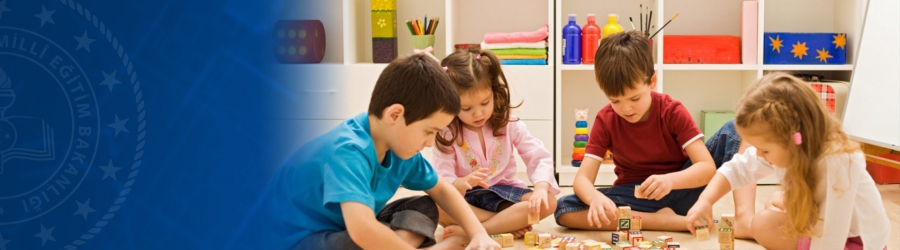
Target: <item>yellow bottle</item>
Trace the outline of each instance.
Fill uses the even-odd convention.
[[[618,17],[617,14],[609,14],[608,17],[608,22],[603,28],[603,33],[602,37],[605,38],[610,36],[611,35],[622,32],[623,30],[622,28],[617,22]]]

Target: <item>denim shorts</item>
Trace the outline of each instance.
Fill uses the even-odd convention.
[[[414,196],[397,200],[386,205],[376,217],[378,221],[394,230],[403,229],[424,236],[426,239],[418,248],[428,247],[436,244],[435,235],[439,213],[436,205],[430,196]],[[338,232],[322,232],[311,234],[296,244],[292,249],[362,249],[351,238],[348,231],[342,231]]]
[[[488,188],[476,187],[470,190],[466,191],[464,198],[471,205],[492,212],[498,212],[507,206],[501,206],[504,202],[517,203],[521,201],[521,197],[526,194],[533,191],[529,189],[502,185],[496,185]]]
[[[606,188],[598,188],[597,190],[609,198],[618,206],[630,206],[634,211],[645,212],[655,212],[663,208],[668,207],[675,211],[678,215],[685,215],[688,211],[696,202],[705,187],[705,186],[691,189],[673,190],[665,197],[659,201],[654,200],[638,199],[634,197],[634,187],[641,182],[636,183],[629,183]],[[741,139],[736,131],[733,120],[728,122],[707,141],[706,145],[712,156],[717,168],[732,158],[737,152],[740,146]],[[559,216],[566,213],[587,210],[590,206],[581,201],[578,197],[573,194],[558,198],[557,209],[554,214],[558,221]],[[683,165],[682,170],[692,166],[692,162],[689,160]]]

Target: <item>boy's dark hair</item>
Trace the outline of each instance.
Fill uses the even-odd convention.
[[[601,89],[607,96],[616,97],[623,95],[627,89],[633,89],[638,81],[649,85],[654,72],[651,46],[647,37],[643,35],[638,31],[627,31],[603,38],[600,43],[595,55],[595,69],[596,79]]]
[[[460,99],[457,91],[436,60],[422,54],[417,54],[406,57],[400,57],[394,60],[382,71],[373,90],[368,109],[369,114],[381,119],[384,109],[394,104],[401,104],[405,107],[404,117],[407,125],[426,118],[439,111],[453,115],[458,114],[461,108]]]

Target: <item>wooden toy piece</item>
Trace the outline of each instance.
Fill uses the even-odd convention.
[[[553,248],[558,248],[565,249],[565,244],[567,243],[561,243],[561,239],[551,239],[550,243],[550,247]],[[561,246],[562,244],[562,248]]]
[[[642,199],[647,199],[646,195],[645,197],[640,191],[639,193],[639,187],[642,185],[635,185],[635,189],[634,194],[635,198]]]
[[[584,243],[579,245],[579,246],[583,246],[583,249],[586,250],[602,250],[603,244],[599,242],[591,242],[587,243]]]
[[[668,243],[673,242],[673,238],[670,236],[662,235],[664,236],[658,236],[657,239],[662,240]]]
[[[642,224],[641,216],[632,216],[631,223],[631,228],[630,230],[636,231],[640,231],[641,229],[641,222]]]
[[[551,234],[547,233],[539,233],[537,237],[536,245],[543,248],[547,248],[551,247]]]
[[[537,238],[537,233],[533,232],[527,232],[524,236],[524,242],[526,247],[531,247],[536,246]]]
[[[540,224],[541,219],[539,217],[535,217],[531,212],[528,212],[527,215],[527,222],[529,225]]]
[[[631,231],[627,230],[621,229],[623,230],[619,230],[617,231],[622,233],[626,236],[625,240],[622,241],[627,241],[628,238],[627,237],[629,236],[630,232]]]
[[[653,246],[649,244],[641,244],[637,246],[639,247],[639,248],[643,250],[648,250]]]
[[[727,228],[732,229],[734,228],[734,224],[735,218],[734,214],[722,214],[722,216],[719,225],[720,228]]]
[[[561,243],[571,243],[575,242],[575,237],[571,236],[561,237]]]
[[[623,240],[627,240],[627,234],[617,231],[618,232],[613,232],[611,238],[611,242],[615,243],[620,241]]]
[[[580,250],[581,244],[572,242],[573,243],[564,243],[566,244],[564,249],[569,250]],[[559,249],[563,249],[562,247]]]
[[[733,244],[725,244],[723,243],[719,245],[721,247],[718,249],[723,250],[733,250],[735,249]]]
[[[498,234],[492,234],[488,236],[500,245],[502,246],[503,242],[502,241],[502,236]]]
[[[708,240],[710,235],[709,234],[709,228],[706,226],[697,226],[699,227],[695,227],[696,236],[697,240],[701,241]]]
[[[510,233],[503,233],[505,234],[500,234],[502,238],[501,248],[502,247],[512,247],[514,244],[514,235]]]
[[[620,230],[613,233],[613,235],[614,239],[611,240],[611,242],[614,246],[617,242],[622,241],[628,241],[629,233],[627,230]]]
[[[644,238],[641,231],[631,231],[629,235],[629,239],[631,243],[631,245],[638,246],[641,241],[644,241]]]
[[[664,248],[657,246],[652,246],[647,249],[651,250],[661,250]]]
[[[620,217],[619,221],[618,226],[617,226],[619,230],[630,230],[631,228],[631,219],[629,218],[624,218]]]
[[[724,244],[733,244],[734,240],[733,229],[729,228],[719,228],[718,231],[718,242]]]
[[[668,242],[668,244],[667,248],[679,248],[681,247],[679,242]]]
[[[662,240],[655,240],[651,242],[653,246],[663,247],[667,247],[668,246],[666,241]]]
[[[630,206],[622,206],[618,207],[617,217],[620,219],[627,218],[625,219],[630,219],[631,217],[631,210]]]
[[[633,246],[628,242],[626,241],[619,241],[621,242],[617,242],[614,247],[617,249],[623,250],[629,248]]]

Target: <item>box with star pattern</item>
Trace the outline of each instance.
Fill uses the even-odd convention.
[[[848,39],[846,33],[799,33],[777,32],[765,32],[763,37],[764,49],[764,64],[846,64],[846,47]]]

